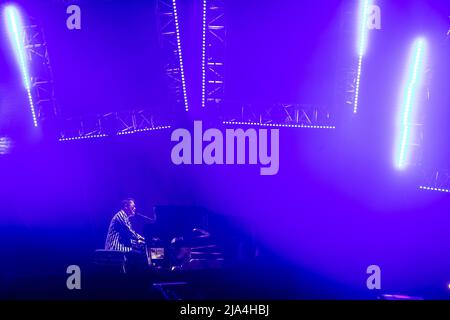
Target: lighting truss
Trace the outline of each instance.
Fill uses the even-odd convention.
[[[318,129],[335,129],[335,126],[315,125],[293,124],[268,123],[250,122],[228,121],[223,121],[223,124],[232,125],[256,126],[265,127],[289,128],[299,128]]]
[[[30,69],[30,73],[32,93],[36,108],[38,120],[42,122],[55,119],[59,114],[59,110],[56,102],[54,88],[53,73],[50,61],[47,43],[42,28],[36,23],[32,23],[25,26],[25,48],[31,68]]]
[[[226,34],[225,21],[225,7],[224,0],[203,0],[203,8],[204,33],[202,49],[202,63],[207,63],[202,68],[202,107],[220,107],[223,103],[225,89],[224,85],[225,65]]]
[[[354,63],[350,62],[346,59],[342,59],[339,63],[337,74],[339,79],[336,85],[336,92],[335,94],[338,102],[337,103],[339,108],[344,107],[344,110],[352,110],[353,114],[354,100],[356,89],[356,83],[357,71]]]
[[[340,31],[340,41],[349,49],[345,51],[339,51],[336,74],[338,80],[335,87],[336,107],[338,110],[342,110],[342,113],[348,113],[353,115],[356,92],[356,85],[358,74],[358,65],[359,59],[358,55],[353,54],[354,51],[352,45],[354,43],[353,39],[357,37],[354,22],[358,14],[355,8],[354,2],[348,2],[341,6],[339,25]]]
[[[158,0],[157,3],[158,26],[160,46],[166,59],[165,64],[165,69],[166,77],[169,89],[174,93],[174,101],[177,106],[187,108],[186,86],[185,85],[184,72],[180,47],[181,44],[179,35],[178,16],[178,12],[174,10],[174,0]],[[175,17],[175,12],[177,13],[177,17]]]
[[[269,126],[289,127],[310,128],[335,129],[335,127],[330,113],[325,107],[316,105],[306,104],[287,104],[279,103],[268,105],[244,104],[239,104],[239,113],[233,116],[229,116],[224,119],[224,124],[243,124]]]
[[[179,67],[180,71],[183,96],[185,110],[188,111],[189,109],[188,101],[187,96],[186,81],[184,73],[184,64],[182,50],[181,41],[180,26],[179,22],[177,4],[177,0],[172,0],[173,8],[173,14],[175,25],[176,36],[177,42],[177,50],[179,62]]]
[[[398,169],[404,169],[408,165],[415,164],[413,150],[421,146],[417,142],[424,139],[420,139],[422,130],[415,130],[423,126],[417,124],[418,113],[417,109],[422,101],[420,98],[422,80],[424,71],[425,39],[418,38],[413,45],[411,55],[411,60],[408,65],[406,86],[402,93],[401,108],[399,111],[398,125],[398,134],[395,153],[395,164]]]
[[[5,11],[8,16],[9,22],[15,22],[14,30],[18,57],[21,64],[22,72],[33,118],[33,123],[36,127],[40,123],[56,118],[59,112],[57,106],[55,98],[53,76],[48,50],[47,43],[42,29],[36,21],[28,16],[27,22],[23,25],[17,9],[9,5]],[[7,23],[11,26],[13,24]]]
[[[446,34],[446,40],[449,40],[450,38],[450,29],[449,29]],[[450,16],[447,17],[450,19]]]
[[[102,114],[70,118],[63,120],[62,129],[59,140],[63,141],[84,139],[93,138],[101,138],[111,136],[127,135],[132,134],[156,130],[169,129],[170,125],[165,124],[160,120],[156,118],[153,114],[146,110],[130,110],[132,111],[113,112]]]

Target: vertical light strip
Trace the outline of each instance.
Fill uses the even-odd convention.
[[[361,0],[359,20],[358,43],[358,63],[356,83],[355,87],[354,106],[353,112],[356,114],[358,110],[359,97],[360,83],[362,70],[363,58],[367,47],[368,29],[367,25],[368,23],[368,18],[369,0]]]
[[[399,127],[399,144],[397,148],[396,165],[398,169],[403,169],[406,167],[408,154],[407,146],[410,145],[410,138],[413,133],[411,127],[413,123],[413,109],[415,94],[420,82],[420,71],[422,71],[425,41],[422,39],[418,39],[413,43],[412,54],[412,59],[409,63],[409,67],[407,77],[406,89],[402,97],[402,105],[400,110]]]
[[[34,126],[37,127],[38,125],[33,101],[31,91],[30,78],[26,61],[25,56],[25,49],[21,39],[23,39],[23,26],[21,18],[19,12],[16,7],[11,6],[7,6],[4,11],[5,15],[7,28],[9,35],[10,41],[13,48],[20,67],[24,84],[26,90],[33,121]]]
[[[173,6],[173,11],[176,30],[177,45],[177,49],[179,58],[180,70],[182,86],[184,103],[186,112],[187,111],[189,111],[188,101],[187,96],[186,84],[184,72],[184,66],[182,52],[181,40],[178,16],[176,1],[177,0],[172,0]]]
[[[202,39],[202,100],[201,104],[202,108],[205,107],[206,99],[206,67],[207,69],[206,62],[206,31],[207,25],[206,21],[207,13],[207,0],[203,0],[203,12]]]

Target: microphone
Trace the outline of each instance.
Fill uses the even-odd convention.
[[[143,215],[139,213],[135,213],[135,215],[139,216],[150,221],[154,222],[154,219],[151,218],[147,216]]]

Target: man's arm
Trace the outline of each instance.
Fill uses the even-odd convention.
[[[118,218],[119,224],[120,222],[121,227],[127,234],[130,239],[133,240],[139,241],[140,240],[144,240],[144,237],[140,235],[135,231],[133,229],[129,220],[124,218],[122,215],[119,215]]]

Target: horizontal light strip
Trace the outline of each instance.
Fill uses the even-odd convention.
[[[435,191],[442,192],[450,193],[450,190],[448,189],[438,188],[432,187],[420,186],[419,189],[431,191]]]
[[[118,132],[117,135],[126,135],[138,133],[143,132],[158,130],[168,129],[172,127],[170,126],[160,126],[158,127],[148,128],[132,130],[133,131],[126,131]]]
[[[159,127],[148,128],[138,129],[129,131],[119,132],[116,134],[117,136],[122,135],[127,135],[139,133],[144,132],[159,130],[168,129],[172,127],[170,126],[157,126]],[[103,138],[108,137],[111,135],[103,134],[98,134],[96,135],[90,135],[74,137],[66,138],[60,138],[59,141],[66,141],[81,140],[88,139]]]
[[[227,121],[223,121],[223,124],[238,125],[256,126],[271,127],[277,127],[298,128],[302,128],[323,129],[333,129],[337,128],[335,126],[317,125],[313,125],[293,124],[278,124],[268,123],[248,122],[243,122]]]
[[[104,134],[101,134],[97,135],[90,135],[74,137],[64,138],[60,138],[59,140],[60,142],[65,141],[81,140],[88,139],[101,138],[108,137],[108,135]]]

